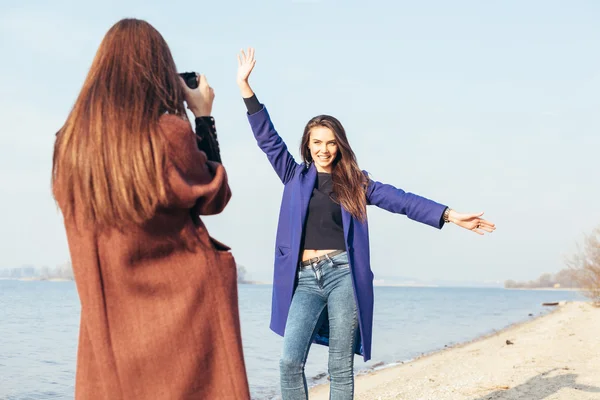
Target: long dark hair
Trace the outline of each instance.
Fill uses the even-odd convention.
[[[362,221],[366,220],[366,195],[367,179],[364,173],[360,169],[357,162],[356,157],[348,141],[345,130],[339,120],[334,117],[327,115],[320,115],[311,119],[305,127],[300,147],[300,151],[304,162],[307,164],[313,162],[309,147],[310,132],[315,127],[324,127],[330,129],[334,134],[338,149],[336,157],[333,162],[332,171],[333,192],[336,200],[354,217]]]
[[[86,200],[76,202],[87,223],[103,226],[117,226],[126,223],[142,224],[153,216],[159,206],[167,202],[167,193],[165,177],[166,150],[159,125],[161,115],[168,112],[185,118],[184,95],[169,47],[159,32],[145,21],[134,19],[123,19],[110,28],[100,45],[79,95],[64,125],[58,133],[54,148],[52,180],[55,197],[57,188],[62,188],[61,207],[65,217],[74,214],[75,198]]]

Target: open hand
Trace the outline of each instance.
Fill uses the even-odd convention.
[[[250,47],[247,50],[247,55],[242,49],[238,55],[238,62],[237,83],[241,86],[248,83],[248,79],[256,63],[254,56],[255,52],[254,48]]]
[[[467,214],[461,213],[451,210],[448,215],[449,221],[461,227],[472,231],[482,236],[486,232],[491,233],[496,229],[495,224],[480,217],[485,213],[481,212],[476,214]]]

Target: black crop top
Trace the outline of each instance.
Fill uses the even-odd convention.
[[[303,249],[314,250],[346,250],[343,230],[341,206],[332,200],[332,193],[333,187],[331,174],[318,172],[316,183],[311,196],[302,237]]]

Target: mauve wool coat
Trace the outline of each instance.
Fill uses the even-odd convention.
[[[235,263],[228,247],[211,238],[199,216],[220,213],[231,197],[224,166],[207,161],[206,155],[197,148],[195,135],[188,121],[166,114],[159,123],[167,147],[168,161],[164,171],[168,184],[169,204],[157,211],[156,215],[143,226],[99,231],[77,211],[84,200],[75,198],[75,216],[64,219],[77,289],[81,303],[81,315],[75,391],[76,399],[128,400],[223,399],[250,399],[240,333]],[[57,182],[53,189],[59,205],[63,206],[68,189]]]

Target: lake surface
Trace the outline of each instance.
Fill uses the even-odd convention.
[[[365,364],[360,356],[355,357],[355,372],[360,373],[370,369],[409,360],[422,354],[443,348],[447,345],[463,342],[525,320],[549,311],[542,303],[563,300],[584,300],[580,293],[569,291],[548,291],[508,290],[492,288],[440,288],[376,287],[372,360]],[[0,280],[0,399],[13,400],[73,399],[74,381],[80,306],[74,282],[51,282]],[[278,363],[282,342],[281,338],[269,330],[271,285],[239,285],[239,297],[244,349],[250,385],[253,399],[277,399],[279,378]],[[305,369],[310,386],[322,382],[327,369],[327,348],[315,344],[311,349]]]

